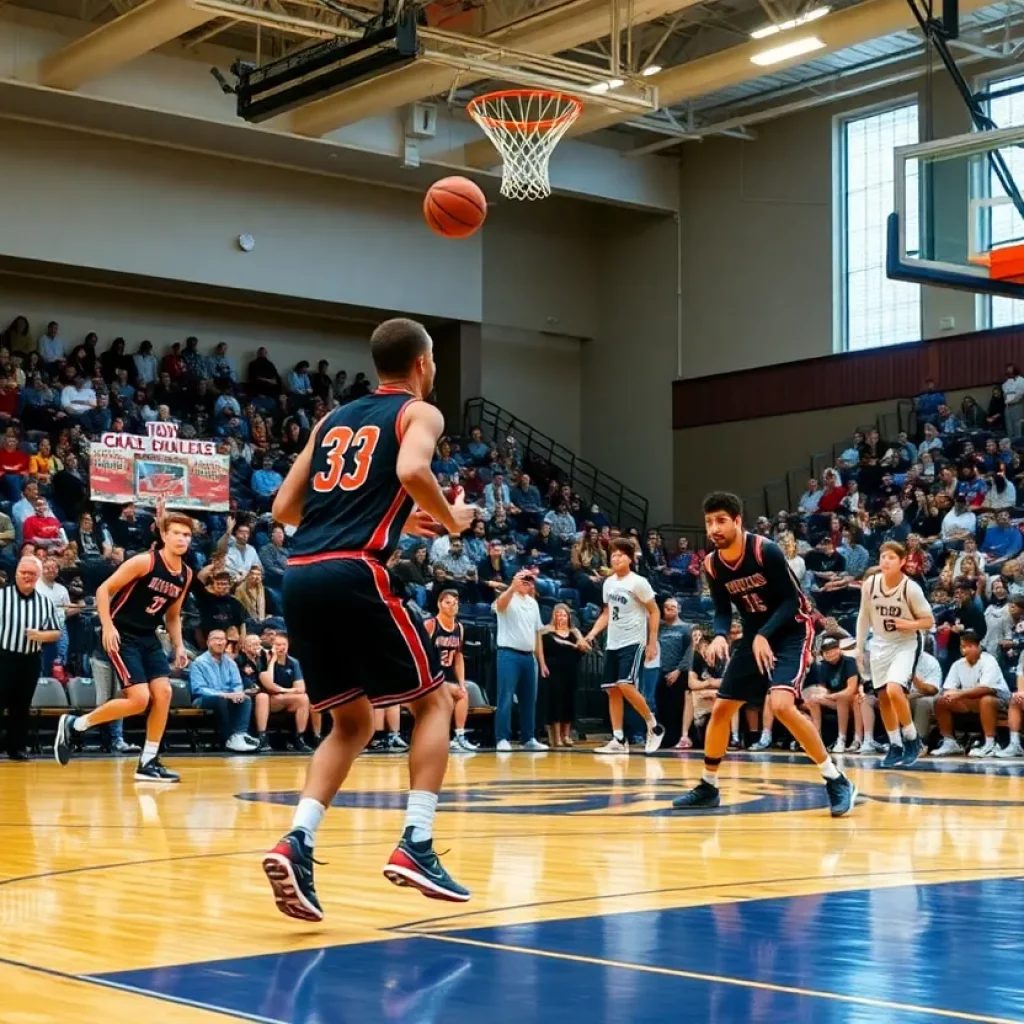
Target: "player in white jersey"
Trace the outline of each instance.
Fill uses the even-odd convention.
[[[903,573],[907,552],[898,542],[886,542],[881,546],[878,571],[866,576],[862,584],[860,610],[857,623],[857,646],[858,666],[863,674],[864,650],[870,650],[871,674],[881,716],[890,740],[890,748],[880,766],[887,768],[912,765],[920,755],[924,743],[916,730],[908,696],[923,646],[922,630],[931,629],[934,623],[933,613],[919,585]],[[869,631],[871,636],[869,649],[867,645]]]
[[[624,701],[628,701],[647,724],[646,754],[658,751],[664,736],[664,728],[658,722],[637,686],[645,661],[653,661],[657,655],[660,614],[653,590],[647,580],[631,571],[636,549],[633,540],[619,537],[611,543],[610,564],[614,573],[603,582],[604,609],[585,639],[590,644],[606,627],[608,631],[602,686],[608,694],[613,737],[609,743],[597,749],[597,753],[628,753],[629,748],[623,731]]]

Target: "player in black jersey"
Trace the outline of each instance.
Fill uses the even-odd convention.
[[[426,621],[424,627],[430,637],[446,682],[452,686],[455,704],[453,714],[455,735],[450,744],[450,750],[454,752],[475,752],[478,748],[465,735],[469,704],[468,694],[465,687],[464,628],[457,620],[459,605],[459,596],[456,590],[445,590],[438,596],[438,615]]]
[[[735,607],[742,623],[742,635],[730,659],[715,701],[705,739],[704,773],[699,785],[672,803],[677,810],[719,807],[718,770],[728,747],[730,720],[746,703],[761,705],[768,693],[771,709],[822,771],[833,817],[844,815],[853,808],[858,790],[836,767],[812,722],[797,707],[800,689],[811,660],[813,633],[811,610],[779,546],[744,530],[742,522],[742,503],[736,495],[718,491],[706,497],[703,507],[706,533],[716,550],[705,559],[704,568],[714,606],[714,641],[707,647],[706,660],[724,659],[728,653],[728,637]]]
[[[123,694],[83,716],[63,715],[59,722],[54,747],[55,758],[65,766],[73,753],[72,733],[145,712],[149,707],[146,740],[135,774],[135,780],[177,783],[180,777],[161,764],[158,754],[167,721],[171,698],[170,667],[155,630],[164,623],[173,645],[175,667],[186,668],[188,663],[182,638],[181,609],[192,581],[192,570],[183,562],[192,538],[193,522],[186,514],[164,514],[161,505],[156,515],[163,546],[135,556],[124,562],[97,590],[97,609],[102,629],[102,644],[121,683]]]
[[[383,871],[393,884],[414,887],[432,898],[463,902],[471,895],[444,870],[432,846],[433,818],[447,763],[453,702],[426,632],[392,590],[385,566],[402,532],[459,534],[466,530],[479,510],[459,498],[450,505],[431,470],[431,461],[445,422],[439,411],[425,400],[432,390],[435,373],[431,339],[423,325],[403,318],[382,323],[371,336],[370,350],[381,384],[375,392],[332,411],[318,423],[275,498],[272,512],[276,521],[297,526],[283,588],[284,612],[294,654],[303,667],[310,700],[316,710],[331,712],[334,726],[313,757],[291,831],[262,859],[279,910],[290,916],[318,922],[324,916],[313,886],[313,844],[316,831],[355,759],[373,735],[373,708],[406,703],[416,719],[409,756],[410,790],[403,836]]]

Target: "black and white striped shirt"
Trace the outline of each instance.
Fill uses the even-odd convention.
[[[26,654],[38,654],[42,648],[40,643],[28,640],[25,634],[26,629],[47,630],[60,630],[58,609],[49,598],[35,590],[28,596],[23,595],[14,582],[0,589],[0,652]]]

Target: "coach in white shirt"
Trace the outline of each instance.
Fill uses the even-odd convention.
[[[970,751],[972,757],[994,756],[996,751],[996,729],[999,716],[1008,709],[1011,697],[1009,688],[995,658],[982,650],[980,637],[972,630],[965,630],[960,637],[962,657],[952,665],[947,675],[941,695],[935,704],[935,714],[943,740],[931,756],[946,756],[963,753],[963,749],[954,737],[953,718],[955,714],[977,713],[980,717],[985,739],[983,745]]]
[[[545,664],[541,639],[542,623],[539,607],[534,595],[534,577],[527,569],[516,574],[510,587],[499,596],[494,605],[497,618],[497,710],[495,727],[498,751],[511,751],[511,714],[514,694],[518,698],[520,725],[521,750],[542,751],[549,747],[536,739],[536,708],[538,689],[538,669],[545,677],[549,674]]]

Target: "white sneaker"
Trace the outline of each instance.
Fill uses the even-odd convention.
[[[461,735],[457,734],[451,741],[450,748],[453,752],[475,752],[479,747],[474,744],[463,734]]]
[[[653,727],[648,730],[646,737],[645,750],[645,754],[649,755],[655,753],[660,747],[663,741],[665,733],[664,727],[657,722]]]
[[[242,753],[250,753],[255,748],[246,741],[246,737],[239,733],[231,736],[225,743],[226,749],[233,752]]]
[[[1022,747],[1017,737],[1014,737],[1005,748],[997,749],[994,756],[1001,759],[1019,758],[1024,757],[1024,747]]]
[[[968,756],[976,758],[983,758],[995,756],[998,749],[995,738],[986,738],[984,742],[970,750]]]
[[[112,748],[113,752],[120,754],[137,754],[141,752],[141,747],[135,744],[127,742],[123,738],[113,743]]]
[[[857,753],[861,752],[862,742],[860,739],[855,738],[846,749],[847,752],[852,753]]]
[[[609,742],[602,746],[595,749],[595,754],[629,754],[629,748],[628,743],[623,742],[613,737]]]
[[[761,737],[754,743],[749,748],[750,751],[763,751],[771,748],[771,737],[767,738]]]
[[[507,740],[499,740],[496,746],[496,750],[499,752],[509,752],[512,750],[511,743]]]
[[[845,739],[839,738],[831,749],[831,752],[835,754],[841,754],[845,753],[847,749]]]
[[[940,757],[962,755],[965,751],[955,739],[944,737],[939,747],[932,751],[930,756],[935,757]]]
[[[878,743],[872,739],[866,739],[860,746],[859,753],[863,755],[872,755],[884,753],[888,748],[884,745]]]
[[[530,752],[538,752],[547,751],[550,749],[548,745],[534,738],[532,738],[520,745],[522,750]]]

